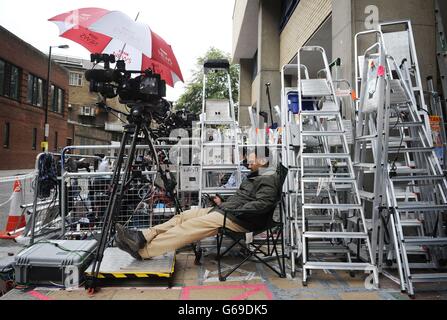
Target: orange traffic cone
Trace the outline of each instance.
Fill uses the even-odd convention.
[[[16,230],[20,229],[26,226],[26,219],[20,207],[23,201],[22,187],[20,181],[16,180],[14,183],[12,196],[11,197],[11,201],[6,230],[0,233],[0,239],[14,239],[18,237],[21,233],[16,233]]]

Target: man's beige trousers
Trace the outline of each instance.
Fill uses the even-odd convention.
[[[217,236],[218,229],[222,227],[224,222],[224,215],[218,212],[211,212],[212,208],[198,209],[186,211],[185,213],[176,216],[169,221],[165,223],[146,230],[143,233],[147,241],[147,246],[138,252],[143,259],[148,259],[162,255],[166,253],[171,252],[208,237]],[[237,232],[248,232],[244,229],[233,222],[227,218],[226,227],[231,230]]]

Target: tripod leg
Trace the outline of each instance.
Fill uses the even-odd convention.
[[[134,134],[131,151],[135,150],[136,140],[138,133],[138,126],[126,126],[124,134],[121,142],[121,146],[116,166],[114,172],[112,182],[112,188],[110,197],[104,217],[104,223],[102,229],[101,236],[93,264],[92,275],[88,282],[87,280],[86,287],[92,294],[96,289],[97,285],[97,281],[104,252],[108,243],[108,241],[112,225],[113,217],[115,212],[115,208],[120,207],[120,202],[123,184],[119,184],[122,169],[124,162],[124,156],[127,142],[132,133]],[[126,179],[128,176],[133,159],[132,154],[131,152],[126,165]]]
[[[151,131],[147,125],[143,123],[143,129],[142,127],[145,137],[145,139],[147,142],[152,154],[157,167],[157,171],[161,174],[163,174],[163,172],[160,165],[157,152],[153,144],[152,139],[152,135]],[[175,206],[176,212],[175,214],[180,214],[182,211],[181,206],[176,193],[173,189],[171,197],[173,201]]]

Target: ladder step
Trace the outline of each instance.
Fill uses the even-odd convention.
[[[240,167],[236,165],[204,165],[203,167],[202,165],[202,170],[206,171],[223,170],[236,170]]]
[[[355,232],[304,232],[302,237],[309,239],[367,239],[368,237],[369,236],[365,233]]]
[[[330,209],[337,210],[361,210],[364,208],[360,205],[350,204],[305,204],[301,207],[306,210],[318,209],[325,210],[332,210]]]
[[[420,283],[427,282],[442,282],[447,281],[447,273],[433,273],[429,274],[413,274],[408,277],[414,282],[418,282]]]
[[[309,253],[324,253],[322,254],[330,253],[335,254],[339,253],[342,254],[346,254],[350,252],[350,250],[344,246],[338,245],[333,245],[330,243],[314,243],[310,242],[308,245]]]
[[[340,132],[338,131],[334,132],[316,131],[303,131],[301,133],[303,137],[327,137],[325,136],[332,137],[336,136],[334,137],[342,136],[346,134],[346,132]]]
[[[378,138],[378,135],[369,135],[365,136],[362,136],[354,139],[357,141],[370,141],[374,140]]]
[[[348,154],[340,154],[342,153],[336,154],[316,154],[318,153],[313,154],[307,153],[303,153],[302,156],[304,159],[350,159],[350,155]]]
[[[409,175],[415,174],[428,175],[427,170],[428,169],[416,169],[406,166],[397,166],[396,173],[399,174],[405,174],[411,176]]]
[[[423,225],[422,222],[422,221],[415,219],[408,219],[410,220],[405,220],[401,221],[402,228],[403,227],[421,227]]]
[[[209,125],[236,125],[235,121],[231,120],[206,120],[202,122],[204,123],[202,124]]]
[[[330,183],[341,183],[354,182],[357,180],[353,177],[345,177],[347,178],[339,177],[305,177],[301,180],[305,183],[319,183],[323,182]]]
[[[367,263],[353,263],[331,262],[306,262],[303,266],[304,269],[323,270],[345,270],[372,271],[377,269],[374,265]]]
[[[390,179],[393,181],[441,181],[445,179],[445,177],[443,176],[395,176]]]
[[[343,223],[343,221],[341,219],[337,218],[334,219],[330,216],[306,216],[306,220],[307,220],[309,225],[323,225],[335,223]]]
[[[329,111],[302,111],[300,114],[301,116],[310,117],[314,116],[317,117],[336,117],[340,115],[339,112]]]
[[[421,245],[430,246],[447,245],[447,238],[441,238],[421,237],[416,237],[412,238],[408,237],[403,240],[404,245]]]
[[[355,163],[352,165],[356,168],[358,168],[366,170],[375,170],[377,168],[376,164],[370,163]]]
[[[420,127],[425,126],[425,123],[423,122],[407,122],[401,123],[401,122],[397,124],[391,120],[390,123],[390,127],[393,128],[405,128],[416,127]]]
[[[424,203],[420,203],[416,202],[413,204],[414,203],[403,204],[399,204],[396,208],[396,210],[404,212],[428,212],[433,211],[447,213],[447,205],[435,205]]]
[[[392,154],[398,153],[402,154],[407,153],[424,153],[433,152],[435,148],[431,147],[427,147],[413,148],[403,148],[393,147],[389,149],[388,152]]]
[[[373,193],[361,190],[359,192],[360,198],[365,200],[374,201],[375,197],[375,194]]]

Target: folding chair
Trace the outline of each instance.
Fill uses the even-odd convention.
[[[278,201],[272,206],[264,209],[262,213],[266,215],[266,223],[264,227],[259,230],[249,230],[253,235],[253,241],[246,242],[247,234],[235,232],[226,227],[226,223],[228,214],[256,213],[259,214],[259,210],[225,210],[224,215],[224,223],[222,228],[220,228],[217,237],[217,258],[219,277],[219,281],[226,281],[228,277],[244,264],[252,258],[255,258],[264,265],[273,271],[282,278],[286,277],[285,265],[284,242],[284,223],[283,219],[284,205],[282,187],[286,179],[288,170],[283,165],[278,166],[277,173],[280,180],[278,194]],[[242,248],[241,254],[244,256],[242,261],[224,275],[222,274],[221,261],[236,245]],[[221,251],[225,236],[234,242],[227,247],[223,254]],[[279,204],[280,221],[274,221],[274,214]],[[279,270],[269,263],[272,257],[278,264]],[[256,237],[266,232],[266,237],[260,239]],[[281,246],[281,254],[279,254],[278,249],[279,243]],[[267,245],[267,252],[262,248]]]

